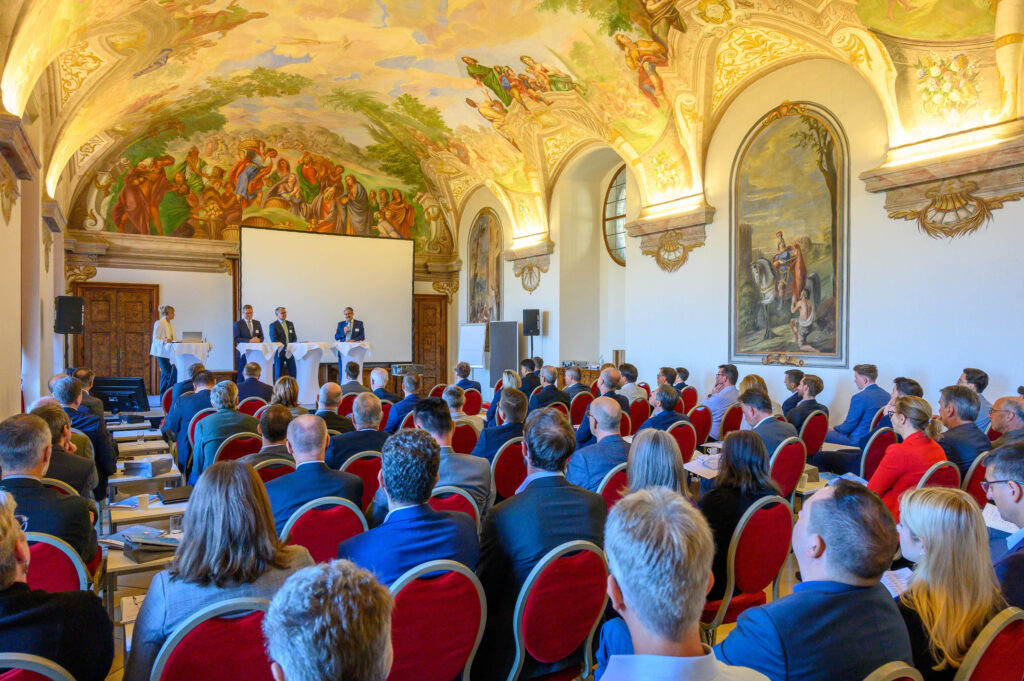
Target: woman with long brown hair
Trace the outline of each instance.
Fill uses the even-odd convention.
[[[298,405],[298,397],[299,389],[296,379],[290,376],[282,376],[275,382],[271,399],[270,404],[280,404],[288,408],[293,417],[308,414],[308,410]]]

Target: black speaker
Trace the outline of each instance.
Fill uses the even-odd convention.
[[[523,309],[523,336],[540,336],[540,311],[537,309]]]
[[[61,334],[81,334],[84,330],[84,298],[71,296],[57,296],[55,300],[55,313],[54,332]]]

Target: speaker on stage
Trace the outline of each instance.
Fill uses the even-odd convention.
[[[55,301],[55,313],[54,332],[60,334],[81,334],[84,330],[84,306],[85,302],[83,297],[67,296],[56,296]]]
[[[540,313],[539,309],[523,309],[523,336],[540,336]]]

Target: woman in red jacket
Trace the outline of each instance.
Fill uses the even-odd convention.
[[[902,442],[889,445],[879,465],[869,482],[868,487],[879,495],[896,520],[899,521],[899,498],[904,491],[915,487],[931,466],[946,459],[944,451],[934,439],[938,426],[931,422],[932,409],[929,403],[920,397],[905,396],[896,398],[892,417],[893,429],[902,438]]]

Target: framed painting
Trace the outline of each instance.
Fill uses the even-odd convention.
[[[501,320],[501,306],[502,288],[501,284],[503,241],[501,226],[497,215],[489,208],[480,211],[472,223],[468,240],[468,290],[467,323],[484,323]]]

